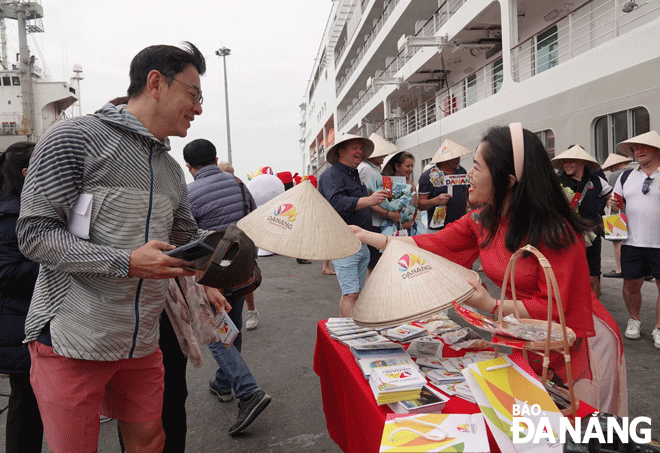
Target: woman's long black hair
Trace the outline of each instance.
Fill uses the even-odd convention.
[[[15,143],[8,147],[6,151],[0,155],[0,200],[4,200],[13,195],[20,196],[24,182],[24,178],[22,174],[22,169],[27,168],[35,145],[34,143],[22,142]]]
[[[578,236],[593,228],[593,224],[580,216],[571,208],[552,166],[544,146],[536,135],[528,130],[523,129],[524,147],[524,162],[521,180],[509,187],[509,175],[515,175],[511,135],[509,127],[491,127],[482,138],[484,145],[482,154],[493,180],[494,200],[492,205],[488,205],[480,212],[480,220],[487,232],[486,241],[482,244],[485,248],[492,241],[500,227],[501,221],[505,220],[508,225],[505,235],[505,246],[512,253],[525,244],[536,246],[540,243],[551,249],[563,249],[575,242]],[[511,192],[510,202],[506,214],[504,210],[505,200]]]

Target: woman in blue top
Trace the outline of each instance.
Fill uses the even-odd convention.
[[[19,250],[15,230],[20,208],[20,196],[30,157],[35,145],[31,143],[17,143],[10,146],[4,153],[0,154],[0,373],[9,374],[11,390],[6,423],[6,453],[40,453],[42,449],[43,428],[36,400],[30,384],[30,357],[28,349],[22,342],[25,337],[24,329],[26,317],[39,270],[39,264],[28,259]]]

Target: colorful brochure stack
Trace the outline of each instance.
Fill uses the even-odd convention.
[[[427,335],[427,332],[425,328],[414,326],[410,324],[404,324],[395,328],[389,329],[384,332],[385,336],[393,340],[404,343],[409,342],[416,338]]]
[[[449,398],[436,390],[429,386],[424,386],[418,399],[397,402],[388,404],[389,407],[396,413],[423,413],[440,412],[444,407]]]
[[[420,398],[421,390],[427,382],[425,377],[414,364],[403,364],[405,365],[377,367],[373,369],[369,379],[369,383],[378,405],[395,402],[416,399]]]
[[[330,337],[345,344],[346,341],[361,338],[375,336],[379,334],[377,332],[368,328],[361,327],[356,325],[351,318],[330,318],[325,325],[330,335]]]

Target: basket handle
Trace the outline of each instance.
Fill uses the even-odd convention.
[[[548,295],[547,329],[542,377],[542,383],[546,380],[549,361],[550,342],[552,329],[552,316],[553,294],[557,304],[559,317],[563,338],[563,342],[564,358],[568,366],[566,367],[567,375],[567,379],[572,385],[572,373],[570,363],[570,355],[568,339],[562,302],[556,278],[549,262],[544,255],[531,245],[527,244],[516,251],[510,259],[505,272],[498,309],[498,322],[502,322],[503,312],[503,303],[506,296],[507,282],[510,276],[514,312],[514,316],[518,319],[520,318],[518,306],[516,302],[515,277],[515,264],[520,256],[526,252],[534,254],[538,260],[545,276]],[[571,384],[569,388],[571,399],[571,409],[575,416],[574,396],[573,387]]]

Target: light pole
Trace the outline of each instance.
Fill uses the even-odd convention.
[[[216,55],[223,57],[224,75],[225,95],[226,111],[227,133],[227,144],[228,162],[231,166],[232,162],[231,146],[230,133],[230,124],[229,115],[228,96],[227,81],[226,60],[226,56],[230,55],[230,49],[223,47],[216,51]]]

